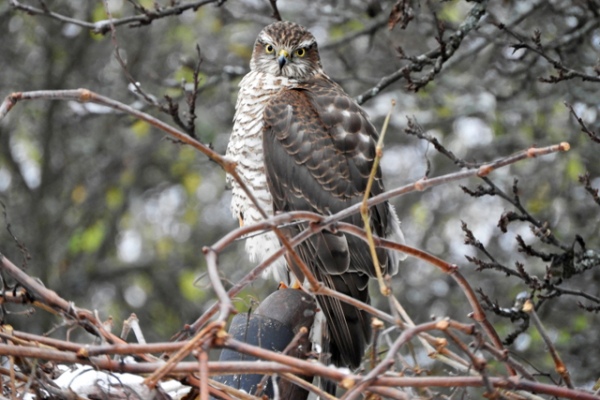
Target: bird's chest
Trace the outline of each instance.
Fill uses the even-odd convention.
[[[272,197],[269,191],[267,179],[265,172],[263,150],[264,110],[272,96],[284,88],[293,84],[289,79],[251,72],[241,81],[234,119],[234,124],[227,150],[227,156],[237,163],[237,171],[241,179],[252,193],[260,206],[268,215],[272,215],[273,211]],[[228,176],[228,181],[232,188],[231,210],[234,217],[239,219],[245,226],[263,220],[262,215],[250,200],[247,194],[238,183]],[[245,247],[252,261],[263,261],[280,247],[279,241],[273,232],[268,232],[263,234],[252,236],[246,239]],[[287,272],[284,259],[279,257],[265,273],[273,273],[278,281],[287,281]]]
[[[270,195],[264,166],[263,145],[264,110],[272,96],[284,88],[291,86],[295,83],[286,78],[252,72],[243,78],[240,84],[233,129],[226,155],[237,162],[237,170],[241,178],[252,191],[261,206],[268,214],[272,214],[272,200]],[[232,211],[238,215],[243,212],[243,220],[252,219],[248,223],[256,222],[261,219],[259,214],[255,211],[248,197],[238,184],[228,177],[233,190]]]
[[[264,120],[264,112],[265,108],[273,96],[283,89],[292,87],[296,82],[284,77],[276,77],[271,75],[252,72],[244,77],[240,84],[240,89],[236,105],[236,112],[234,118],[234,125],[231,141],[242,143],[241,150],[250,145],[253,151],[256,142],[262,148],[262,132]]]

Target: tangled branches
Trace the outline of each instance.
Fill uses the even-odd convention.
[[[101,341],[100,345],[48,338],[3,327],[1,352],[17,368],[6,370],[5,389],[21,393],[31,391],[42,397],[54,390],[53,377],[58,374],[57,365],[74,364],[89,365],[108,374],[150,374],[133,389],[141,398],[146,390],[164,392],[159,383],[167,379],[175,379],[202,398],[209,396],[251,398],[235,389],[225,386],[209,377],[224,374],[269,374],[321,395],[331,397],[310,382],[316,377],[333,382],[346,391],[342,398],[353,399],[365,392],[391,398],[410,398],[407,387],[424,389],[431,395],[441,387],[481,387],[487,397],[521,396],[520,392],[541,393],[570,398],[596,398],[593,394],[574,389],[567,370],[549,339],[547,344],[555,360],[556,369],[567,387],[536,382],[534,374],[507,352],[470,285],[457,267],[421,250],[373,237],[375,245],[401,251],[437,267],[457,282],[471,307],[474,324],[467,324],[448,318],[415,325],[392,294],[390,300],[392,315],[322,286],[312,277],[311,295],[333,296],[371,313],[377,338],[362,369],[353,373],[248,344],[235,339],[225,331],[226,323],[234,310],[231,300],[277,258],[322,229],[334,229],[368,240],[368,234],[358,227],[341,222],[348,214],[359,212],[359,204],[337,214],[326,217],[306,212],[285,213],[268,218],[261,223],[236,229],[205,250],[211,284],[218,300],[198,320],[174,336],[174,341],[149,344],[131,344],[114,335],[94,313],[80,309],[44,286],[2,256],[2,271],[11,278],[6,281],[3,300],[5,304],[27,305],[52,313],[73,330],[82,329]],[[282,236],[283,247],[229,290],[224,289],[218,272],[219,255],[236,240],[248,234],[270,230],[296,222],[309,222],[308,228],[290,240]],[[0,109],[5,116],[18,101],[44,98],[95,102],[128,112],[160,128],[178,140],[191,144],[225,168],[229,168],[227,161],[207,147],[145,114],[81,88],[75,91],[18,93],[7,97]],[[545,148],[532,148],[511,156],[439,177],[430,177],[382,194],[368,201],[371,206],[392,197],[473,176],[485,179],[495,170],[522,160],[570,149],[567,143]],[[450,366],[457,375],[436,374],[422,369],[406,357],[415,340],[437,364]],[[212,349],[228,349],[255,357],[261,363],[209,361],[208,352]],[[525,313],[534,319],[536,328],[543,333],[543,327],[528,299],[514,312]],[[481,247],[465,227],[472,244]],[[305,358],[315,357],[315,353],[299,352]],[[183,361],[191,355],[197,361]]]
[[[12,90],[102,86],[103,96],[88,90],[13,92],[0,106],[0,192],[8,235],[1,236],[2,322],[0,329],[2,395],[7,398],[262,398],[304,398],[308,393],[331,399],[319,384],[330,381],[341,398],[598,398],[592,383],[597,379],[594,320],[600,307],[596,284],[600,259],[597,248],[598,169],[597,64],[598,1],[443,2],[396,0],[385,13],[383,1],[353,2],[349,9],[332,8],[327,0],[299,15],[293,3],[201,1],[147,3],[131,0],[114,9],[114,4],[10,0],[9,22],[0,28],[4,34],[1,85]],[[341,221],[360,210],[359,204],[336,215],[282,213],[255,225],[227,231],[225,219],[207,223],[222,203],[203,213],[177,209],[204,236],[179,235],[191,255],[186,259],[169,243],[150,249],[172,257],[144,265],[124,262],[111,270],[105,265],[122,261],[116,254],[135,211],[124,199],[134,179],[134,193],[156,193],[167,184],[200,197],[204,207],[223,179],[223,170],[235,176],[235,166],[216,151],[229,130],[236,79],[246,71],[250,31],[277,19],[293,17],[323,37],[322,55],[336,78],[369,107],[374,120],[387,110],[387,95],[395,97],[399,105],[386,146],[388,177],[397,181],[366,206],[401,197],[404,225],[425,232],[407,234],[414,248],[382,240]],[[374,339],[359,370],[336,369],[323,360],[327,350],[311,345],[306,320],[290,325],[286,345],[273,350],[262,335],[253,343],[244,330],[257,320],[262,333],[273,333],[264,321],[280,321],[266,295],[252,313],[239,305],[255,294],[259,276],[277,258],[323,229],[333,229],[412,256],[402,264],[401,278],[381,277],[391,296],[374,296],[371,306],[323,287],[309,272],[306,290],[278,290],[275,295],[301,294],[292,308],[308,319],[314,315],[313,295],[332,296],[365,310],[373,317]],[[294,238],[281,237],[284,246],[267,261],[244,271],[232,249],[247,236],[291,225],[307,226]],[[93,282],[103,273],[129,289],[134,275],[153,302],[124,306],[126,313],[111,320],[112,307],[98,304]],[[166,163],[149,163],[157,149],[187,149],[188,165],[167,152]],[[174,297],[205,268],[207,290],[192,286],[192,297]],[[111,250],[81,256],[73,231],[85,230],[86,246]],[[410,173],[410,164],[425,164],[422,149],[435,148],[438,158],[427,158],[426,172]],[[239,390],[229,377],[254,378],[251,390]],[[459,121],[475,121],[478,135],[464,136]],[[149,126],[168,134],[166,145],[147,134]],[[177,129],[139,110],[166,114]],[[407,137],[393,134],[406,127],[396,120],[416,114],[406,126]],[[101,235],[90,229],[106,213],[112,224],[98,224]],[[124,93],[133,98],[130,107],[114,100]],[[41,177],[31,176],[31,164],[39,160]],[[184,317],[187,324],[172,316],[189,304]],[[38,243],[30,236],[22,241],[23,232],[38,232]],[[450,289],[430,295],[441,281]],[[219,358],[219,352],[239,355],[235,360]],[[174,227],[155,214],[161,229]],[[121,321],[133,308],[140,316]],[[32,100],[43,107],[15,105]],[[181,279],[182,264],[193,272]],[[444,161],[452,173],[437,172]],[[148,315],[158,315],[157,332]],[[119,336],[113,333],[120,324],[127,327]],[[146,233],[147,224],[130,229]],[[144,341],[141,325],[152,340]],[[79,307],[84,297],[92,306]],[[243,326],[241,335],[230,327]],[[419,153],[405,162],[408,152]],[[462,184],[463,194],[451,185]],[[427,199],[441,197],[433,206]]]

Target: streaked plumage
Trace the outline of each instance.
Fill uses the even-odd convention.
[[[362,200],[374,159],[377,133],[366,114],[322,69],[315,39],[305,28],[290,22],[277,22],[263,29],[256,41],[251,63],[251,71],[241,80],[232,135],[226,154],[237,162],[240,175],[251,188],[265,210],[270,213],[303,210],[313,211],[326,215],[338,212]],[[368,281],[375,273],[367,244],[354,236],[324,232],[297,246],[297,252],[319,280],[330,287],[365,302],[369,302]],[[319,296],[318,300],[326,318],[330,334],[332,361],[338,365],[358,367],[371,334],[369,314],[332,298]],[[387,202],[371,208],[372,229],[377,235],[403,241],[395,211]],[[245,224],[258,223],[262,218],[240,187],[229,177],[233,190],[232,213]],[[247,239],[245,248],[253,261],[262,261],[281,245],[273,232]],[[378,258],[385,271],[393,274],[397,271],[400,255],[379,249]],[[282,257],[272,269],[277,280],[287,281],[288,266]],[[379,169],[370,195],[382,193],[384,189]],[[358,214],[345,220],[361,227],[363,222]],[[297,226],[285,230],[291,237],[304,227]]]

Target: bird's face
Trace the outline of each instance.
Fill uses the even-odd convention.
[[[251,63],[252,70],[261,72],[276,76],[280,76],[300,80],[304,80],[322,70],[316,41],[313,35],[304,28],[294,23],[286,21],[274,23],[264,28],[260,33],[255,43]]]

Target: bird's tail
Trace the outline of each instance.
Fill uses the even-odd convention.
[[[317,296],[317,300],[327,320],[328,332],[330,338],[329,349],[331,356],[331,362],[337,366],[346,366],[354,369],[359,367],[367,344],[371,338],[371,319],[368,313],[335,298],[327,296]],[[368,290],[368,276],[357,273],[344,273],[339,275],[318,274],[317,278],[330,288],[366,303],[370,301]]]

